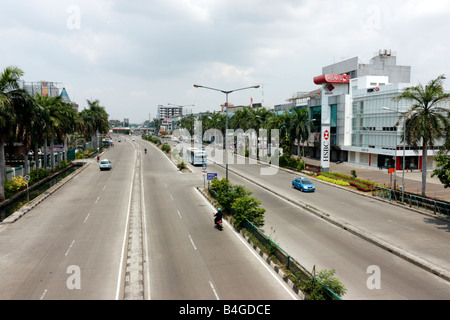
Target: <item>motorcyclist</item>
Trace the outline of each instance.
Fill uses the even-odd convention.
[[[222,216],[223,216],[221,209],[222,208],[218,208],[217,214],[216,212],[214,216],[215,217],[214,222],[216,224],[220,221],[222,220]]]

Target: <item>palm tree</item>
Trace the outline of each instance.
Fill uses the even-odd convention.
[[[22,138],[26,136],[26,131],[30,128],[24,124],[26,123],[20,123],[19,119],[25,120],[25,119],[29,120],[28,115],[33,106],[33,103],[31,98],[26,91],[20,88],[19,82],[24,73],[21,69],[15,66],[11,66],[6,68],[5,68],[0,77],[0,200],[4,200],[4,183],[6,176],[6,171],[4,147],[8,140],[12,137],[18,137]]]
[[[61,96],[53,96],[55,97],[44,96],[37,94],[35,98],[38,105],[45,109],[43,115],[47,121],[44,128],[43,132],[45,132],[46,137],[44,140],[44,162],[46,167],[47,149],[47,137],[50,137],[51,169],[54,170],[55,166],[55,158],[53,152],[55,138],[62,140],[67,134],[74,133],[76,130],[76,111],[71,105],[63,101]]]
[[[87,140],[88,136],[92,134],[95,130],[95,126],[93,113],[89,110],[88,109],[84,109],[79,113],[78,120],[78,132],[83,135],[83,137]]]
[[[103,134],[108,132],[109,126],[108,115],[104,107],[100,106],[99,100],[92,100],[94,101],[87,100],[88,105],[91,119],[94,130],[93,133],[93,137],[95,137],[94,144],[97,149],[99,146],[98,138],[98,134]]]
[[[421,144],[422,152],[422,195],[425,196],[426,192],[427,158],[427,152],[430,147],[433,147],[435,142],[442,138],[446,138],[447,129],[449,126],[449,110],[441,107],[438,104],[444,100],[450,98],[450,94],[443,91],[443,85],[444,75],[440,75],[435,79],[431,80],[424,88],[421,84],[407,88],[400,94],[392,99],[396,101],[401,100],[408,100],[413,102],[412,107],[403,115],[399,118],[405,117],[403,129],[405,132],[405,140],[415,151],[419,151],[419,144]]]
[[[290,116],[291,117],[290,130],[291,137],[297,139],[297,155],[300,156],[300,143],[307,140],[311,131],[314,127],[312,122],[309,118],[309,112],[307,108],[301,109],[296,109],[292,108]]]
[[[245,131],[250,128],[248,121],[251,117],[250,112],[250,108],[246,107],[245,106],[244,108],[237,110],[232,117],[230,123],[230,127],[236,130],[241,129]]]
[[[34,156],[36,169],[39,169],[39,145],[43,145],[46,138],[46,134],[47,126],[50,120],[49,117],[48,110],[43,106],[39,103],[37,96],[34,96],[34,103],[35,107],[33,109],[33,113],[31,127],[31,135],[34,142]]]
[[[190,135],[193,136],[194,132],[194,128],[195,116],[192,114],[191,114],[180,119],[180,127],[183,128],[187,129]]]

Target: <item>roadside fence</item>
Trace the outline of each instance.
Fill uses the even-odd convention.
[[[262,231],[248,220],[246,219],[242,226],[247,231],[266,249],[269,257],[274,256],[279,263],[297,279],[297,281],[312,282],[313,287],[318,284],[323,286],[325,295],[327,300],[340,300],[342,299],[338,296],[325,285],[315,278],[314,274],[310,272],[298,262],[284,250]],[[211,196],[216,200],[216,194],[213,190],[209,190]],[[231,210],[230,214],[232,217],[235,213]]]
[[[450,218],[450,203],[420,196],[408,193],[404,193],[400,190],[393,190],[389,188],[378,186],[372,191],[372,195],[376,196],[393,201],[402,202],[410,207],[427,211],[439,215]]]
[[[38,168],[42,168],[47,170],[51,168],[50,163],[50,159],[51,155],[48,155],[47,168],[43,167],[44,163],[43,159],[38,159],[38,161],[28,161],[28,168],[24,165],[18,166],[6,171],[6,180],[11,180],[17,176],[24,176],[32,170],[36,170]],[[71,161],[75,159],[75,148],[70,148],[72,149],[67,150],[67,157],[65,152],[60,152],[54,155],[55,157],[55,164],[59,164],[62,160]],[[23,161],[20,162],[23,163]]]

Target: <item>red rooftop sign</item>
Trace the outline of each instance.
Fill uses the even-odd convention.
[[[337,75],[329,74],[325,74],[323,75],[322,75],[314,77],[314,82],[315,84],[332,83],[349,83],[350,77],[349,75]]]

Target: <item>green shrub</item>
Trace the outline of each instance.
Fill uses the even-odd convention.
[[[26,188],[27,184],[23,176],[17,176],[10,180],[6,180],[4,184],[4,188],[5,196],[8,197],[16,193],[17,192],[22,190]]]
[[[224,178],[220,179],[213,179],[211,183],[210,189],[216,195],[216,200],[221,208],[226,212],[233,213],[233,217],[236,221],[236,226],[239,228],[243,223],[247,219],[256,226],[259,227],[264,225],[264,217],[265,209],[259,207],[261,203],[259,200],[251,196],[252,192],[248,190],[243,186],[237,185],[232,185]]]
[[[315,278],[316,279],[300,280],[300,286],[306,291],[308,295],[308,299],[313,300],[327,300],[332,294],[325,288],[327,288],[337,296],[342,297],[347,291],[347,290],[340,280],[335,277],[336,270],[334,269],[331,270],[323,269],[318,272]],[[334,295],[331,297],[335,299]]]
[[[262,202],[254,197],[247,195],[243,196],[235,199],[233,203],[232,202],[233,217],[236,221],[236,227],[239,228],[243,224],[246,219],[258,228],[264,225],[264,217],[265,209],[259,207]]]
[[[292,156],[289,152],[284,152],[279,158],[279,164],[280,166],[289,167],[298,170],[304,170],[305,166],[304,160],[303,162],[300,157],[294,158],[296,157]]]
[[[187,167],[185,162],[183,161],[181,161],[181,162],[177,164],[177,168],[180,170],[186,169]]]
[[[214,191],[217,195],[216,199],[223,209],[230,212],[232,208],[232,204],[237,198],[245,196],[250,196],[252,193],[244,188],[246,187],[237,185],[234,186],[227,182],[225,178],[220,179],[222,180],[213,179],[210,189]]]
[[[342,174],[343,173],[329,172],[321,172],[321,175],[333,179],[341,179],[349,183],[349,185],[356,187],[359,190],[364,191],[368,191],[372,190],[374,185],[376,185],[375,183],[366,180],[354,178],[348,175]]]
[[[161,149],[166,153],[170,153],[171,148],[170,146],[165,144],[166,145],[162,145]]]
[[[322,175],[317,176],[318,179],[329,182],[339,185],[344,186],[349,186],[350,184],[351,183],[341,180],[337,179],[333,179],[321,174]]]
[[[39,170],[32,170],[30,173],[30,179],[29,183],[32,184],[48,176],[49,174],[50,173],[46,170],[42,168],[37,169]]]

